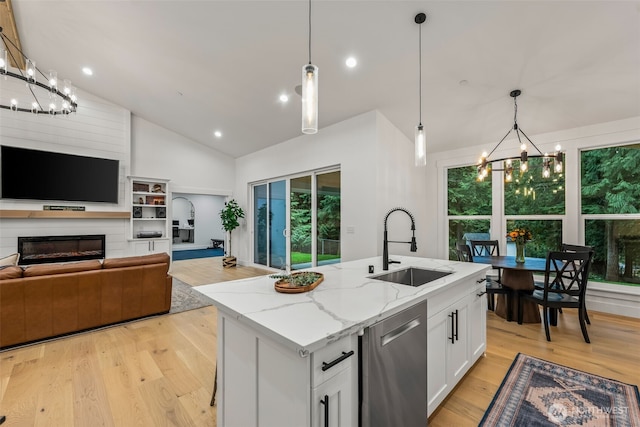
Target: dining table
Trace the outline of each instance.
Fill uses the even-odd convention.
[[[473,262],[486,264],[490,264],[493,268],[502,270],[501,277],[501,282],[502,286],[510,291],[507,295],[497,294],[495,310],[495,314],[509,321],[517,320],[518,316],[519,298],[520,292],[533,291],[534,287],[533,273],[546,272],[546,258],[525,257],[525,263],[516,262],[515,256],[473,256]],[[523,323],[540,323],[541,319],[540,312],[537,304],[533,301],[525,300],[523,306]]]

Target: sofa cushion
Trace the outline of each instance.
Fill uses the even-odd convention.
[[[98,270],[102,268],[101,264],[99,260],[89,260],[87,261],[83,261],[70,263],[56,264],[43,264],[30,266],[24,269],[23,277],[30,277],[50,275],[87,271],[94,270]]]
[[[17,266],[19,261],[20,255],[19,253],[14,253],[14,254],[1,258],[0,259],[0,266]]]
[[[0,280],[2,280],[20,278],[23,276],[23,271],[21,267],[17,266],[2,266],[4,267],[0,267]]]
[[[131,257],[117,258],[105,259],[102,266],[103,269],[107,269],[127,267],[152,264],[167,264],[167,271],[170,260],[169,256],[165,253],[161,253],[159,254],[155,254]]]

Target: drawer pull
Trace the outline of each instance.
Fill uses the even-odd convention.
[[[478,296],[476,297],[480,297],[486,294],[487,292],[485,291],[480,292],[479,294],[475,294]]]
[[[325,427],[329,427],[329,399],[328,395],[325,395],[323,400],[319,402],[324,405],[324,425]]]
[[[328,363],[327,362],[323,362],[321,367],[322,371],[325,371],[331,368],[346,359],[355,354],[353,350],[349,352],[342,352],[342,355],[336,359]]]
[[[483,282],[486,281],[486,277],[481,279],[480,279],[475,282],[478,283],[478,284]]]

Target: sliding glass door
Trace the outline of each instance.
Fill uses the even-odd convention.
[[[253,193],[254,208],[253,212],[254,232],[254,262],[260,264],[276,268],[285,268],[287,263],[286,218],[286,209],[287,203],[286,190],[287,182],[282,180],[254,186]]]
[[[293,270],[340,261],[340,170],[322,171],[254,185],[253,194],[254,263],[281,269],[288,267]]]

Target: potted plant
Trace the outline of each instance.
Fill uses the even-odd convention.
[[[223,267],[227,268],[236,266],[236,257],[231,256],[231,232],[240,225],[238,219],[240,218],[244,218],[244,211],[237,203],[234,198],[229,201],[225,203],[225,207],[220,212],[220,216],[223,229],[227,232],[229,245],[228,244],[228,249],[225,245],[225,257],[223,257]]]

